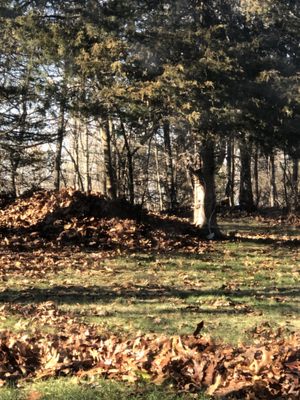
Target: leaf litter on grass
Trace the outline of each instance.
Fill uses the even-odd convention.
[[[135,382],[142,379],[159,384],[169,382],[180,391],[198,391],[204,388],[208,395],[221,398],[270,399],[278,398],[295,400],[299,398],[299,383],[300,337],[295,334],[289,337],[278,332],[274,333],[271,327],[260,328],[249,334],[258,335],[260,339],[255,344],[234,346],[216,343],[209,337],[200,335],[204,323],[199,322],[193,335],[140,334],[140,335],[100,333],[97,326],[88,324],[69,312],[62,312],[54,302],[49,301],[32,304],[38,291],[26,290],[26,285],[31,285],[32,279],[40,281],[49,279],[49,275],[63,272],[67,267],[74,271],[89,270],[89,258],[82,259],[82,250],[97,249],[99,258],[114,257],[124,251],[178,252],[200,254],[211,252],[211,245],[200,240],[199,231],[186,221],[175,218],[141,214],[141,210],[129,208],[126,204],[108,202],[105,198],[94,195],[89,196],[70,190],[59,192],[50,192],[37,193],[30,198],[19,199],[0,213],[1,278],[3,282],[2,301],[14,301],[14,305],[6,303],[0,309],[0,318],[12,315],[22,317],[27,325],[20,325],[18,332],[5,329],[0,332],[0,384],[25,380],[64,376],[76,376],[82,378],[96,375],[128,382]],[[221,285],[220,292],[231,297],[211,300],[210,309],[231,309],[234,313],[253,314],[253,309],[246,304],[232,298],[240,289],[240,282],[231,280]],[[72,283],[67,281],[61,286],[53,286],[57,296],[68,294],[76,297],[78,289],[72,291]],[[20,293],[7,287],[7,282],[14,276],[21,278],[25,289]],[[116,287],[118,294],[143,290],[138,286],[129,289],[125,283]],[[37,323],[56,329],[42,332],[36,329]],[[108,274],[115,274],[116,268],[99,266]],[[195,282],[187,276],[183,284],[192,288]],[[150,283],[146,290],[158,290],[156,286]],[[216,279],[218,271],[210,272],[210,278]],[[198,311],[199,305],[191,305],[191,311]],[[44,297],[53,293],[47,289]],[[29,304],[17,303],[26,300]],[[88,300],[94,295],[92,291]]]
[[[264,340],[254,345],[241,345],[236,347],[215,342],[208,336],[199,335],[204,322],[199,323],[194,335],[175,335],[171,336],[152,334],[142,334],[135,337],[105,334],[100,335],[95,326],[85,324],[60,311],[54,303],[48,302],[44,304],[20,306],[19,312],[24,314],[31,321],[39,317],[41,322],[56,319],[57,325],[56,333],[43,333],[39,331],[14,333],[10,331],[2,331],[0,335],[0,384],[36,378],[45,378],[74,375],[81,378],[95,375],[128,382],[136,382],[142,378],[158,384],[171,383],[180,391],[198,391],[204,388],[207,393],[217,398],[226,396],[262,399],[280,398],[285,399],[298,399],[300,392],[300,337],[296,335],[284,338],[279,331],[273,331],[264,326]],[[257,329],[253,334],[259,334]]]

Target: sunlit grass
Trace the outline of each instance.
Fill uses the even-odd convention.
[[[55,321],[44,319],[42,325],[39,319],[22,314],[22,308],[32,304],[38,305],[44,302],[54,302],[62,314],[75,323],[92,325],[101,333],[109,335],[115,333],[123,337],[152,332],[171,335],[192,334],[200,321],[204,321],[203,334],[211,336],[219,341],[235,344],[242,342],[250,343],[257,339],[252,333],[256,326],[266,326],[271,329],[283,328],[286,334],[300,329],[299,253],[296,246],[252,240],[248,241],[229,241],[214,243],[212,250],[199,255],[189,254],[131,254],[113,257],[105,257],[100,253],[83,252],[67,255],[56,253],[61,267],[44,269],[47,265],[49,258],[42,259],[38,267],[41,271],[40,275],[13,272],[6,274],[0,286],[0,330],[8,329],[14,332],[31,332],[39,328],[45,333],[55,333],[58,328]],[[28,383],[22,388],[0,388],[0,400],[97,400],[132,399],[171,400],[208,399],[203,395],[178,394],[172,387],[157,387],[147,384],[130,385],[96,379],[92,382],[82,381],[75,378],[49,380],[42,382]]]
[[[58,305],[60,310],[82,322],[96,325],[99,332],[114,333],[125,335],[135,335],[138,331],[171,334],[192,334],[198,323],[204,321],[204,333],[231,343],[248,342],[252,340],[248,333],[251,327],[267,322],[272,326],[287,326],[291,331],[299,328],[299,257],[298,248],[278,243],[268,243],[251,241],[227,242],[214,243],[213,250],[199,255],[187,254],[135,254],[120,256],[113,258],[104,258],[98,253],[78,253],[60,261],[65,267],[54,271],[50,269],[41,278],[29,277],[24,278],[21,274],[10,274],[2,284],[1,303],[11,302],[25,304],[53,301]],[[33,329],[37,323],[25,319],[16,313],[0,318],[0,329],[10,329],[14,330]],[[45,325],[42,329],[55,331],[55,325],[49,326]]]
[[[148,384],[127,385],[123,383],[95,379],[89,382],[80,381],[76,378],[62,378],[60,379],[51,379],[44,382],[39,382],[31,384],[27,384],[22,388],[0,388],[0,396],[1,400],[126,400],[130,399],[135,400],[141,399],[150,400],[190,400],[194,399],[203,400],[210,398],[204,395],[176,394],[173,388],[168,386],[160,387]]]

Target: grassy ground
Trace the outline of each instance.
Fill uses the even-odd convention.
[[[4,388],[0,390],[1,400],[123,400],[127,399],[136,400],[142,399],[149,400],[194,400],[192,399],[203,400],[208,399],[205,395],[179,394],[175,394],[172,388],[165,387],[161,388],[150,385],[141,384],[133,386],[127,386],[123,384],[101,380],[96,380],[92,383],[79,382],[74,378],[68,379],[60,379],[50,380],[33,384],[28,384],[23,388],[19,389],[13,388]]]
[[[272,236],[265,237],[266,226],[243,223],[242,232],[258,234],[258,238],[245,239],[216,243],[202,254],[140,254],[122,255],[111,258],[100,253],[84,252],[75,252],[23,254],[1,254],[0,265],[2,280],[0,287],[0,329],[28,331],[38,327],[47,331],[56,331],[56,321],[27,318],[24,308],[29,305],[49,301],[55,302],[63,313],[81,322],[95,324],[100,332],[111,332],[130,336],[138,331],[174,334],[192,334],[199,322],[204,321],[204,333],[217,339],[235,344],[242,341],[248,343],[257,340],[257,332],[263,335],[265,328],[284,328],[287,332],[300,329],[299,248],[286,239],[300,233],[292,229],[280,230],[276,227],[268,232]],[[125,398],[166,399],[180,398],[167,392],[147,387],[140,387],[132,392],[132,388],[122,385],[99,382],[93,386],[78,385],[72,380],[61,380],[27,386],[26,390],[3,389],[0,393],[0,399],[119,399]],[[225,221],[224,230],[238,230],[240,222]],[[12,308],[7,308],[9,302]]]

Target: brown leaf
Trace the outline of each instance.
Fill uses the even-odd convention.
[[[40,392],[36,391],[32,391],[30,392],[29,392],[26,398],[26,400],[40,400],[42,398],[43,394]]]
[[[207,394],[211,396],[211,394],[212,396],[221,384],[222,382],[222,376],[219,374],[218,374],[215,379],[215,380],[214,384],[210,385],[208,389],[206,391]]]

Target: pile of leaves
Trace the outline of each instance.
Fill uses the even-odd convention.
[[[18,199],[0,211],[0,244],[12,247],[18,251],[41,247],[49,245],[56,246],[74,245],[107,250],[133,250],[137,249],[146,250],[153,249],[167,251],[181,250],[198,253],[203,251],[203,245],[200,241],[200,231],[185,220],[174,217],[160,216],[148,213],[137,206],[133,206],[124,200],[113,201],[97,194],[86,195],[82,192],[66,189],[59,192],[51,191],[39,191],[29,197]]]
[[[141,379],[159,384],[168,383],[183,391],[195,391],[203,390],[216,398],[275,399],[298,399],[300,394],[300,337],[295,336],[285,339],[271,331],[264,335],[264,342],[256,345],[235,347],[213,343],[212,338],[199,336],[203,323],[200,323],[194,334],[189,336],[139,335],[133,338],[123,338],[113,335],[99,335],[95,327],[86,325],[59,310],[53,302],[48,302],[38,305],[4,305],[0,311],[4,316],[6,311],[21,314],[29,319],[37,318],[49,326],[53,324],[58,328],[56,333],[43,334],[38,331],[23,333],[13,333],[9,331],[2,331],[0,335],[0,385],[35,378],[43,378],[74,375],[83,378],[90,376],[99,376],[133,382]]]

